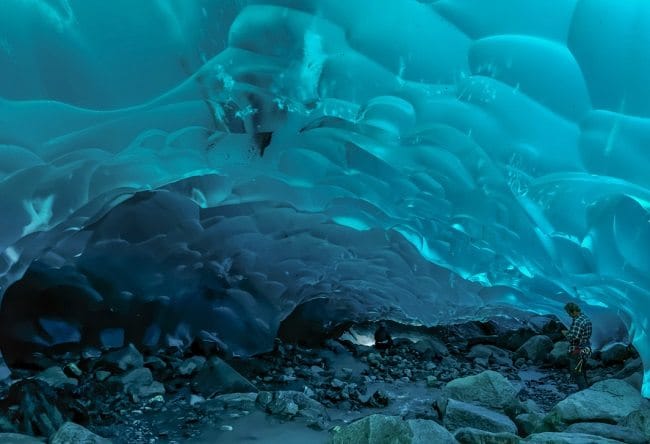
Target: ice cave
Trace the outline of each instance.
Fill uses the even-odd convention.
[[[224,359],[244,359],[275,350],[279,341],[335,340],[353,325],[367,327],[383,320],[394,328],[429,329],[485,320],[496,313],[506,322],[533,316],[554,316],[569,326],[565,303],[576,302],[593,322],[593,350],[615,341],[631,344],[641,364],[641,399],[650,395],[650,1],[634,0],[3,0],[0,5],[0,349],[6,364],[4,376],[52,353],[79,349],[106,350],[187,347],[197,338],[214,345]]]

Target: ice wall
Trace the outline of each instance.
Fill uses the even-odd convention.
[[[163,238],[165,252],[175,252],[183,242],[194,263],[181,253],[169,266],[168,281],[161,288],[106,275],[118,283],[117,298],[183,300],[179,266],[198,263],[212,250],[222,263],[240,249],[260,259],[243,261],[237,275],[277,283],[277,292],[254,286],[208,304],[216,310],[228,306],[228,317],[244,320],[260,312],[260,331],[272,332],[280,317],[305,300],[331,297],[355,316],[388,306],[399,316],[424,322],[445,321],[466,306],[495,302],[557,313],[575,286],[584,305],[615,309],[626,322],[646,364],[650,361],[649,317],[650,263],[650,156],[643,150],[650,137],[649,57],[650,4],[642,0],[524,1],[264,0],[196,1],[5,0],[0,11],[0,293],[20,277],[35,257],[50,268],[88,264],[107,242],[112,255],[130,264],[144,241]],[[177,198],[165,214],[183,211],[185,223],[133,240],[96,234],[103,216],[138,191],[161,189]],[[218,216],[221,234],[201,238],[202,248],[190,248],[187,239],[209,230]],[[138,209],[136,231],[145,232],[165,215],[148,218]],[[219,265],[196,267],[198,277],[218,275]],[[326,288],[298,279],[309,271],[322,278]],[[357,255],[357,283],[349,284],[355,268],[343,255]],[[400,281],[414,273],[424,279],[406,287]],[[269,263],[283,263],[284,274],[271,270]],[[142,275],[160,273],[158,261]],[[332,234],[319,237],[312,223]],[[650,394],[650,372],[646,372],[645,394]],[[295,219],[299,231],[283,228]],[[411,250],[394,250],[405,241]],[[262,292],[274,302],[262,303]],[[223,246],[230,237],[240,242]]]

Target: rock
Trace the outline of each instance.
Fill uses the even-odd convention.
[[[531,412],[529,413],[524,413],[516,416],[514,421],[517,426],[520,433],[524,436],[526,436],[538,431],[541,431],[544,421],[544,415],[540,413]]]
[[[622,369],[613,376],[614,379],[624,379],[629,377],[637,373],[643,373],[644,369],[643,364],[640,358],[637,358],[632,360],[628,360],[625,364],[624,368]]]
[[[167,364],[160,358],[156,356],[148,356],[144,361],[144,366],[150,369],[154,372],[156,372],[164,370],[167,366]]]
[[[453,431],[466,427],[471,427],[492,432],[503,432],[517,434],[517,426],[506,416],[483,407],[455,400],[456,399],[449,399],[446,406],[444,414],[443,423],[448,430]]]
[[[304,393],[295,391],[273,391],[275,392],[261,391],[256,398],[256,404],[268,413],[283,417],[289,417],[298,416],[313,420],[324,419],[329,421],[329,416],[324,406],[318,402],[306,396]]]
[[[648,441],[645,435],[638,430],[636,430],[623,426],[594,422],[588,423],[574,423],[563,431],[566,433],[576,433],[589,434],[607,438],[624,442],[630,444],[647,444]]]
[[[638,410],[632,412],[621,421],[620,425],[631,428],[635,430],[639,431],[646,436],[650,436],[650,408],[646,408]]]
[[[430,375],[426,378],[427,384],[428,387],[432,387],[436,385],[438,381],[438,379],[436,376]]]
[[[91,432],[80,425],[70,422],[65,422],[50,439],[49,444],[68,444],[72,443],[79,444],[111,444],[110,440],[101,437]]]
[[[626,382],[636,389],[640,391],[641,391],[643,383],[643,373],[641,372],[637,372],[623,379]]]
[[[569,363],[568,350],[569,342],[565,341],[561,341],[554,344],[553,348],[548,355],[548,359],[550,363],[557,367],[568,367]]]
[[[605,345],[601,350],[600,355],[601,360],[605,365],[609,365],[622,363],[626,361],[630,356],[630,351],[629,346],[625,344],[620,342],[616,342]]]
[[[518,444],[521,442],[521,438],[516,435],[508,433],[494,433],[474,428],[467,427],[457,430],[454,434],[454,436],[457,441],[462,444]]]
[[[61,367],[51,367],[36,375],[36,379],[42,380],[49,385],[55,388],[62,388],[66,386],[76,386],[78,383],[77,379],[70,378],[66,375]]]
[[[428,444],[432,443],[441,444],[451,444],[456,442],[452,435],[445,429],[434,421],[424,420],[404,420],[399,417],[375,414],[360,419],[343,427],[331,437],[330,444]]]
[[[528,340],[516,351],[515,355],[518,357],[523,357],[536,363],[540,363],[546,360],[554,345],[551,339],[544,335],[536,335]]]
[[[202,356],[194,356],[185,360],[178,366],[177,371],[179,375],[186,376],[190,376],[202,368],[206,361],[206,358]]]
[[[82,376],[83,374],[82,370],[74,363],[68,363],[63,370],[66,375],[72,378],[78,378]]]
[[[575,433],[563,433],[546,432],[542,433],[536,434],[530,436],[523,441],[524,443],[547,444],[621,444],[620,441],[617,441],[592,435]]]
[[[512,359],[509,352],[493,345],[488,345],[480,344],[472,347],[467,356],[468,358],[481,359],[485,359],[488,363],[491,361],[499,365],[510,366],[512,365]]]
[[[217,396],[210,400],[204,402],[202,408],[212,411],[219,409],[238,410],[243,410],[250,411],[256,409],[256,401],[259,393],[250,392],[252,393],[233,393]]]
[[[14,433],[0,433],[0,443],[7,444],[44,444],[44,440],[36,438],[32,436]]]
[[[643,399],[638,391],[625,382],[614,379],[610,379],[597,383],[585,390],[573,394],[558,403],[549,413],[545,419],[545,423],[556,427],[560,424],[569,424],[577,422],[600,422],[617,423],[634,411],[640,408]]]
[[[125,393],[129,394],[138,398],[147,398],[166,393],[164,387],[160,382],[154,381],[151,371],[147,368],[142,367],[133,370],[123,375],[115,376],[109,379],[110,383],[117,385],[119,389]]]
[[[192,382],[192,386],[195,391],[207,398],[210,398],[216,395],[231,393],[258,392],[257,388],[220,358],[213,355],[205,364],[194,378]]]
[[[443,390],[443,395],[447,397],[461,401],[479,404],[489,408],[502,409],[507,405],[515,398],[519,391],[504,377],[500,374],[496,372],[488,370],[476,375],[453,380],[446,384]]]
[[[111,375],[111,373],[107,371],[100,370],[95,373],[95,379],[98,381],[102,382],[109,378]]]
[[[19,430],[30,435],[38,435],[49,436],[55,433],[60,426],[65,422],[64,416],[60,410],[57,403],[60,399],[54,388],[42,381],[35,379],[29,379],[16,382],[9,388],[8,401],[12,404],[19,404],[18,415],[21,419],[19,426]]]
[[[411,345],[412,348],[417,351],[422,355],[424,359],[430,360],[434,358],[441,358],[449,355],[449,351],[446,345],[436,337],[432,337],[425,339],[423,339]]]
[[[107,353],[101,357],[98,363],[99,366],[103,367],[115,372],[124,372],[133,369],[142,367],[144,365],[144,361],[143,357],[133,344],[129,344],[127,347]]]

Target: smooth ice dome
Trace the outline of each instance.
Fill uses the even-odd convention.
[[[578,297],[595,318],[596,328],[611,334],[607,316],[620,315],[648,367],[650,360],[650,211],[650,90],[649,86],[650,3],[644,0],[543,1],[415,0],[213,0],[197,1],[5,0],[0,7],[0,278],[3,353],[11,355],[11,344],[47,345],[90,338],[104,343],[182,341],[200,331],[237,355],[268,349],[281,321],[292,313],[329,328],[344,321],[385,318],[430,325],[474,315],[484,305],[509,305],[526,310],[560,314],[569,294]],[[650,371],[645,372],[644,394],[650,395]]]

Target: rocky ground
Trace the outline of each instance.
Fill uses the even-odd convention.
[[[37,368],[16,370],[1,383],[0,442],[101,443],[209,443],[213,442],[316,443],[425,443],[438,442],[487,443],[545,442],[571,443],[650,442],[650,405],[639,393],[643,365],[632,347],[614,342],[595,354],[590,363],[591,388],[580,393],[568,378],[565,359],[567,343],[561,341],[563,327],[555,318],[539,316],[522,321],[499,319],[429,329],[390,324],[395,346],[382,352],[369,345],[375,325],[358,325],[336,340],[331,339],[318,346],[277,342],[274,351],[247,359],[226,358],[200,343],[186,349],[140,350],[131,345],[115,350],[86,349],[79,353],[69,352],[59,356],[39,356]]]

